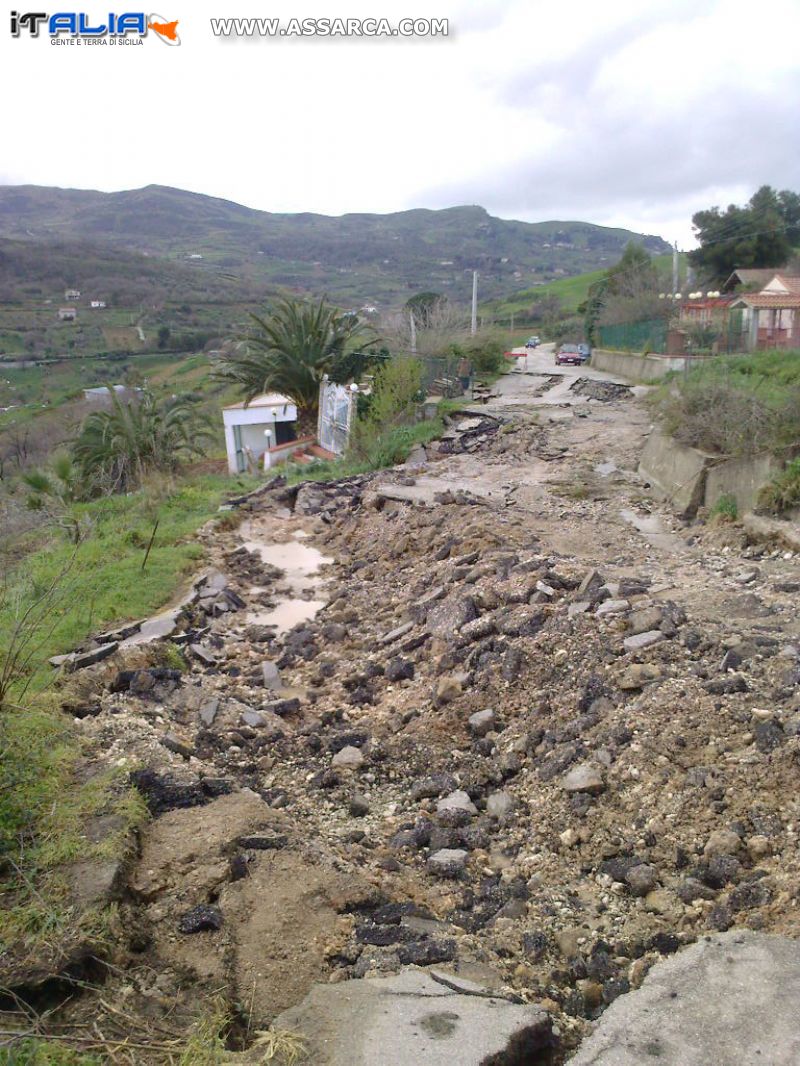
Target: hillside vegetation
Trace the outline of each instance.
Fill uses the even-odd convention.
[[[476,205],[438,210],[412,210],[383,215],[355,214],[332,217],[310,213],[278,214],[255,210],[224,200],[159,186],[115,193],[21,186],[0,188],[0,236],[31,240],[86,240],[188,262],[195,269],[328,294],[343,305],[364,303],[396,306],[414,292],[433,288],[461,300],[469,297],[472,269],[481,271],[483,294],[494,298],[537,277],[547,281],[559,269],[570,275],[586,272],[618,257],[629,240],[641,241],[654,254],[668,250],[663,239],[580,222],[529,223],[495,218]]]

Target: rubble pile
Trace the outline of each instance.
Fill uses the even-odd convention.
[[[282,580],[232,541],[219,546],[219,573],[197,601],[184,644],[188,670],[122,669],[109,678],[85,725],[87,739],[115,762],[138,766],[134,778],[155,815],[193,816],[240,792],[260,798],[264,824],[229,837],[211,862],[198,838],[183,866],[136,895],[133,902],[162,952],[199,932],[229,947],[238,940],[226,916],[224,884],[262,875],[278,851],[346,876],[353,888],[334,901],[322,961],[323,979],[375,977],[412,965],[488,968],[513,995],[551,1011],[573,1035],[624,992],[639,986],[653,962],[706,933],[736,927],[797,933],[800,721],[800,652],[743,599],[757,582],[764,601],[786,602],[788,582],[765,587],[759,570],[728,570],[741,613],[734,626],[702,616],[625,556],[590,569],[536,536],[526,515],[511,508],[475,507],[447,492],[426,507],[369,493],[369,477],[332,485],[305,485],[297,492],[291,517],[272,517],[287,501],[262,495],[256,520],[285,539],[305,531],[334,563],[324,571],[326,604],[316,616],[279,636],[248,618]],[[491,435],[498,450],[521,434]],[[215,878],[193,876],[211,863]],[[147,860],[170,866],[169,854]],[[525,447],[541,435],[531,428]]]

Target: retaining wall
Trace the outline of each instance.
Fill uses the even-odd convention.
[[[639,473],[649,481],[658,496],[667,500],[683,517],[693,517],[700,507],[712,508],[723,495],[735,498],[739,515],[754,510],[759,491],[782,467],[781,462],[768,454],[738,459],[722,459],[681,444],[659,430],[654,430],[647,441],[640,462]]]
[[[662,379],[669,371],[684,369],[684,358],[669,357],[658,355],[645,355],[597,348],[592,350],[591,364],[593,368],[627,378],[634,381],[647,383]]]

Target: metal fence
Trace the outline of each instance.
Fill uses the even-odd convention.
[[[624,351],[642,351],[647,347],[650,351],[664,353],[666,349],[668,323],[661,319],[605,325],[598,327],[598,347]]]

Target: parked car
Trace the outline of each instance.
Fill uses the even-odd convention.
[[[555,364],[560,365],[569,364],[579,366],[585,361],[583,356],[577,344],[562,344],[557,350],[555,356]]]
[[[588,344],[583,343],[577,345],[578,349],[582,356],[584,362],[588,362],[591,357],[591,349]]]
[[[529,337],[525,344],[525,348],[536,348],[541,343],[540,338],[536,335],[532,335],[534,336]]]

